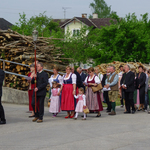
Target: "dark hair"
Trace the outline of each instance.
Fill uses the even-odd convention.
[[[81,87],[78,89],[84,93],[84,89],[85,88]]]
[[[150,74],[150,69],[146,72]]]
[[[40,64],[41,67],[43,67],[43,63],[39,62],[36,64]]]
[[[55,84],[57,84],[56,88],[57,86],[58,88],[58,84],[55,80],[54,82],[53,80],[52,85]],[[52,88],[53,88],[53,87],[52,86]]]
[[[120,65],[119,68],[123,67],[124,66]]]
[[[140,66],[139,64],[138,69],[141,68],[143,69],[144,68],[141,64]]]
[[[56,69],[54,70],[59,71],[59,67],[58,66],[54,66],[53,69]]]
[[[88,72],[94,72],[94,68],[93,67],[89,67],[91,68],[88,68]]]

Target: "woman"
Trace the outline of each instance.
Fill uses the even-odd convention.
[[[147,73],[148,73],[148,98],[150,101],[150,68]],[[150,109],[150,102],[148,102],[149,107]],[[150,110],[148,113],[150,114]]]
[[[96,67],[94,68],[95,72],[96,76],[97,75],[100,80],[100,84],[101,82],[102,84],[103,74],[101,74],[99,69],[100,68]],[[104,101],[103,96],[103,91],[100,91],[100,97],[102,101]],[[106,101],[105,102],[106,104]]]
[[[60,87],[62,84],[63,80],[62,76],[58,74],[58,70],[59,72],[58,67],[54,66],[56,67],[53,67],[53,73],[55,74],[51,75],[51,76],[48,81],[50,85],[49,96],[50,99],[51,94],[52,82],[55,81],[58,83],[59,83]]]
[[[74,117],[74,113],[76,102],[74,98],[74,96],[76,92],[76,76],[75,74],[71,72],[71,68],[72,67],[68,66],[66,68],[66,73],[63,77],[63,83],[59,92],[58,94],[59,96],[61,91],[62,91],[61,100],[61,110],[63,111],[67,111],[67,116],[64,118],[70,118],[68,117],[72,118]]]
[[[96,86],[100,83],[100,79],[94,74],[94,68],[92,67],[91,66],[88,70],[89,75],[90,76],[86,77],[84,84],[85,83],[86,86],[87,84],[86,97],[86,101],[87,107],[88,107],[90,111],[97,111],[98,113],[96,117],[100,117],[101,116],[100,111],[104,110],[103,109],[102,105],[99,91],[94,93],[92,90],[91,86]]]
[[[139,66],[138,68],[139,72],[137,75],[136,82],[137,88],[139,89],[139,93],[140,103],[138,110],[139,111],[142,109],[144,109],[145,97],[145,87],[146,75],[143,71],[143,66]]]
[[[31,116],[28,117],[34,117],[34,112],[31,104],[32,102],[32,98],[34,86],[34,84],[31,84],[31,80],[28,80],[29,84],[28,92],[29,100],[29,111],[33,111],[32,112]],[[36,65],[32,64],[30,66],[30,74],[29,72],[28,77],[30,77],[32,79],[35,74],[35,66]]]

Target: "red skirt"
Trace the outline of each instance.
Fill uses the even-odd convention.
[[[61,98],[61,110],[64,111],[74,111],[75,109],[75,104],[73,92],[73,84],[63,84],[63,86]]]
[[[28,90],[29,102],[29,111],[33,111],[32,104],[32,102],[33,90]],[[37,108],[39,111],[39,100],[37,103]]]

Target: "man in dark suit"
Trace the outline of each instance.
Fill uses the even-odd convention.
[[[129,65],[125,65],[124,67],[125,73],[124,73],[120,83],[120,87],[121,85],[123,90],[124,90],[125,98],[125,102],[126,110],[128,111],[124,112],[126,114],[131,113],[131,111],[130,107],[132,107],[132,113],[133,115],[135,112],[134,102],[133,98],[134,88],[134,83],[135,75],[131,70],[130,72],[130,67]]]
[[[5,124],[6,124],[6,122],[4,110],[1,102],[2,92],[2,88],[3,82],[5,75],[4,71],[0,69],[0,125]]]
[[[107,110],[106,108],[107,112],[111,112],[111,102],[109,101],[108,92],[109,91],[105,91],[103,92],[104,100],[105,100],[107,105]],[[110,73],[109,67],[107,67],[106,71],[106,75],[105,73],[102,80],[102,87],[106,86],[105,85],[105,81],[108,77]]]
[[[83,68],[79,67],[78,66],[77,71],[80,75],[82,83],[82,87],[84,88],[84,93],[85,91],[85,87],[83,83],[84,82],[86,78],[86,73],[85,75],[82,71],[82,69]]]
[[[43,71],[43,64],[39,62],[37,65],[37,79],[35,80],[37,80],[36,84],[37,82],[37,86],[34,90],[33,96],[32,99],[32,106],[35,114],[35,118],[32,120],[33,122],[37,121],[37,123],[39,123],[43,122],[44,108],[44,101],[46,94],[46,87],[48,83],[48,75],[47,73]],[[37,111],[35,112],[35,93],[36,91],[37,99],[36,97],[37,103],[39,100],[39,112],[38,109],[36,109]],[[33,78],[31,82],[33,84],[34,84],[35,78]],[[36,75],[35,76],[36,78]]]

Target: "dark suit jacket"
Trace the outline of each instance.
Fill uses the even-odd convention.
[[[103,87],[104,87],[106,78],[107,76],[107,74],[104,74],[103,77],[102,82],[101,82]]]
[[[5,76],[5,72],[4,71],[0,69],[0,96],[2,96],[2,91],[3,81]]]
[[[81,81],[84,82],[86,78],[86,74],[85,74],[82,72],[80,76],[81,76]]]
[[[80,88],[81,86],[82,88],[82,83],[80,74],[76,71],[74,71],[74,75],[75,73],[77,77],[76,83],[76,87]]]
[[[136,83],[137,89],[140,84],[140,88],[143,88],[141,87],[145,88],[146,76],[146,75],[143,71],[140,76],[140,78],[138,78],[139,74],[140,73],[137,74]]]
[[[135,75],[131,70],[130,72],[126,73],[128,74],[124,73],[120,82],[120,85],[125,84],[127,87],[127,89],[125,89],[125,92],[134,92],[135,89],[134,86]]]
[[[43,71],[40,73],[37,72],[37,85],[36,85],[38,89],[37,94],[37,96],[46,96],[46,87],[48,83],[48,74],[45,72]],[[34,84],[34,77],[31,81],[32,84]]]

